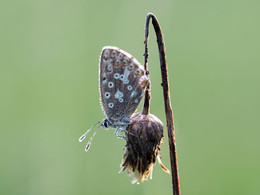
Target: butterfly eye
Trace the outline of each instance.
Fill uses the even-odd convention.
[[[108,121],[104,121],[104,127],[107,128],[109,127]]]

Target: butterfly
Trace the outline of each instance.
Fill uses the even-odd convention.
[[[101,104],[104,114],[106,118],[102,121],[99,121],[95,124],[80,137],[78,141],[82,142],[91,129],[98,124],[99,124],[86,146],[85,151],[88,151],[93,138],[95,135],[99,127],[106,129],[110,127],[115,128],[115,135],[120,138],[124,137],[119,135],[120,131],[125,132],[126,128],[131,122],[130,118],[137,108],[144,94],[144,91],[149,83],[149,79],[144,68],[133,56],[126,52],[116,47],[108,46],[102,48],[99,63],[99,83]]]

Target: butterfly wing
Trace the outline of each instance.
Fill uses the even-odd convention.
[[[100,73],[99,71],[100,94],[102,105],[103,111],[107,118],[113,121],[117,121],[124,116],[130,117],[134,112],[137,108],[139,104],[144,93],[144,89],[145,89],[149,81],[147,76],[145,75],[145,71],[142,65],[132,56],[128,53],[116,47],[107,46],[103,48],[101,53],[100,60]]]

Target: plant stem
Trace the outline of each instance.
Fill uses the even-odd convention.
[[[148,50],[148,42],[149,26],[149,20],[146,20],[145,34],[145,38],[144,45],[145,43],[144,60],[144,68],[146,72],[146,76],[148,77],[149,76],[148,65],[148,55],[149,57]],[[144,105],[143,106],[142,114],[146,115],[149,114],[150,100],[150,87],[151,83],[149,82],[145,91]]]
[[[148,46],[149,24],[151,17],[152,19],[152,23],[156,34],[159,54],[162,80],[163,94],[164,100],[165,110],[167,125],[168,135],[169,147],[171,166],[172,184],[173,190],[173,195],[180,195],[179,179],[178,174],[177,160],[177,156],[175,138],[174,124],[173,119],[173,114],[170,99],[170,95],[168,77],[168,73],[165,53],[165,49],[163,37],[159,23],[157,19],[154,14],[148,13],[146,18],[145,33],[145,38],[144,45],[145,43],[144,62],[144,67],[146,71],[147,77],[149,73],[148,68],[148,49],[147,44]],[[145,92],[145,96],[143,109],[142,114],[149,114],[150,96],[150,83]]]

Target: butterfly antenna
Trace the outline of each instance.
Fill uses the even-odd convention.
[[[81,142],[85,139],[86,135],[90,132],[93,127],[100,123],[100,121],[99,121],[96,123],[89,129],[79,138],[79,142]]]
[[[92,136],[87,144],[85,148],[85,152],[87,152],[89,150],[92,140],[94,137],[96,133],[99,128],[100,126],[101,128],[100,124],[96,129]]]

